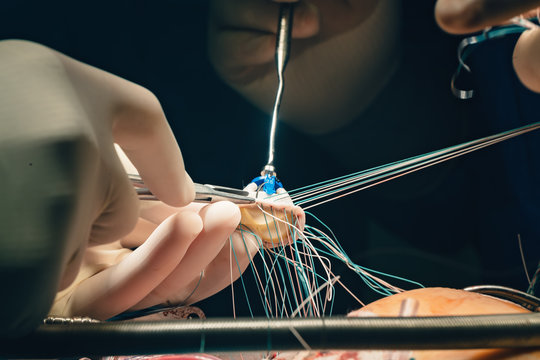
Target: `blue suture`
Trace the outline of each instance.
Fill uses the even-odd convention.
[[[262,189],[266,194],[271,195],[275,194],[278,189],[283,188],[283,184],[279,181],[275,175],[267,174],[255,178],[251,181],[257,185],[257,188],[262,188]]]

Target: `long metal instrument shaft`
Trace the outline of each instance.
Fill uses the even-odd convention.
[[[276,44],[275,60],[278,79],[278,87],[273,109],[269,143],[268,162],[264,169],[264,173],[274,173],[275,171],[274,163],[275,145],[275,137],[279,111],[284,88],[284,72],[289,58],[290,50],[290,44],[294,11],[294,4],[288,3],[282,3],[280,7],[279,19]]]
[[[344,349],[361,349],[365,350],[509,348],[519,349],[540,347],[540,313],[520,314],[396,318],[390,317],[357,318],[351,317],[334,317],[291,319],[216,319],[181,321],[137,322],[112,322],[77,324],[43,325],[27,336],[20,338],[0,338],[0,358],[44,359],[70,357],[91,357],[132,354],[173,354],[207,352],[270,351],[305,350],[305,343],[313,350]]]

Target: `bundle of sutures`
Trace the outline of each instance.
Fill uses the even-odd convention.
[[[300,205],[305,210],[377,185],[402,176],[434,165],[504,141],[540,128],[540,121],[532,124],[518,128],[446,148],[366,170],[296,189],[289,192],[290,197],[296,205]]]
[[[286,222],[293,217],[289,214],[282,214],[271,208],[261,207],[267,226],[267,231],[273,238],[273,243],[280,246],[265,246],[260,235],[244,229],[245,241],[258,241],[262,263],[261,275],[253,263],[251,265],[254,277],[259,286],[260,301],[269,317],[314,316],[330,315],[332,311],[333,293],[333,284],[338,284],[348,291],[346,287],[332,271],[332,261],[343,262],[349,269],[356,273],[367,286],[381,295],[389,295],[402,291],[379,277],[391,278],[421,288],[419,283],[396,276],[363,267],[354,263],[348,256],[328,227],[312,214],[308,213],[326,232],[307,224],[301,232],[294,221]],[[295,205],[302,205],[304,210],[354,193],[419,170],[495,144],[540,128],[540,121],[523,127],[406,159],[294,190],[289,193]],[[287,223],[288,234],[273,230],[279,223]],[[271,202],[290,196],[286,194],[275,194],[268,197]],[[249,304],[248,291],[243,288]]]
[[[374,291],[384,296],[402,292],[401,288],[392,285],[378,276],[386,277],[408,283],[414,287],[423,287],[419,283],[357,265],[349,258],[337,239],[314,227],[307,226],[301,232],[294,222],[287,224],[288,234],[274,233],[274,241],[277,245],[269,247],[267,242],[262,240],[262,236],[242,227],[239,228],[247,248],[255,241],[259,249],[260,260],[250,262],[251,273],[256,284],[260,303],[267,317],[327,316],[332,314],[334,295],[334,287],[337,283],[348,292],[360,305],[365,305],[340,280],[339,276],[333,273],[332,265],[335,260],[341,262],[358,275],[363,282]],[[252,291],[247,291],[244,276],[239,279],[249,311],[253,315],[254,300]],[[282,218],[281,214],[266,212],[266,218],[268,222],[268,233],[273,232],[269,229]],[[234,247],[231,247],[231,267],[238,266]],[[235,312],[234,287],[230,287],[233,292],[233,315]],[[292,243],[283,237],[295,239]],[[325,223],[319,222],[322,226],[326,227]]]
[[[275,197],[263,198],[259,197],[258,203],[241,206],[242,222],[236,233],[242,235],[242,242],[236,242],[236,249],[231,238],[231,271],[236,267],[240,270],[241,266],[235,252],[256,248],[260,256],[256,261],[249,264],[259,296],[261,305],[267,317],[322,316],[331,315],[335,296],[334,285],[342,286],[360,305],[364,304],[340,280],[339,276],[333,273],[333,264],[337,261],[343,263],[361,279],[369,288],[382,295],[391,295],[404,290],[382,279],[389,278],[407,283],[415,288],[423,286],[413,281],[363,267],[353,262],[328,227],[313,214],[309,214],[313,220],[319,223],[325,231],[306,224],[304,211],[287,199],[285,190],[281,189],[277,196],[285,196],[279,200]],[[246,306],[252,315],[252,301],[254,292],[246,289],[244,275],[239,280],[245,294]],[[233,315],[235,313],[234,285],[233,288]],[[257,187],[253,183],[245,189]],[[259,194],[265,192],[260,189]]]
[[[350,259],[328,227],[314,215],[307,213],[331,234],[307,225],[300,230],[291,213],[287,214],[285,210],[261,207],[268,234],[258,234],[246,228],[239,228],[245,242],[257,242],[262,263],[261,272],[251,261],[251,267],[255,282],[259,284],[258,290],[261,303],[268,317],[320,316],[332,314],[333,286],[338,283],[362,304],[332,272],[332,259],[343,263],[354,272],[372,289],[382,295],[389,295],[402,291],[377,276],[388,277],[421,287],[420,283],[359,266]],[[305,210],[431,166],[512,138],[540,128],[540,121],[526,126],[432,152],[300,188],[284,194],[267,192],[269,202],[288,199]],[[262,181],[275,180],[274,155],[274,146],[277,117],[283,89],[283,74],[288,58],[293,7],[281,5],[276,48],[276,59],[279,81],[270,134],[269,160],[263,171]],[[464,99],[472,97],[473,91],[456,89],[454,82],[461,70],[471,71],[464,61],[470,52],[468,47],[486,40],[521,32],[536,25],[522,18],[515,18],[512,25],[494,29],[487,29],[480,35],[464,39],[458,49],[459,66],[451,81],[452,90],[457,97]],[[250,297],[244,283],[244,279],[239,277],[251,312]],[[231,245],[231,267],[235,251]]]

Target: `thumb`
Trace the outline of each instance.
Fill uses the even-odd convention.
[[[156,97],[149,90],[126,81],[116,85],[122,87],[118,92],[121,97],[118,109],[115,114],[112,127],[114,140],[122,149],[138,171],[148,188],[162,201],[173,206],[182,206],[194,200],[194,187],[191,179],[185,170],[182,154],[174,136],[168,124],[160,104]]]
[[[120,145],[145,181],[150,190],[159,198],[170,205],[179,206],[189,203],[194,197],[193,183],[185,171],[183,159],[175,138],[168,124],[160,104],[152,92],[132,82],[64,56],[60,56],[62,61],[79,98],[90,117],[89,125],[94,127],[96,139],[104,151],[113,150],[111,145],[113,141]]]
[[[501,1],[499,0],[438,0],[435,7],[435,17],[437,22],[442,29],[453,34],[464,34],[482,30],[487,27],[500,24],[515,16],[519,15],[540,5],[538,0]]]
[[[530,90],[540,94],[540,64],[538,64],[538,60],[540,53],[540,29],[539,27],[525,31],[521,34],[515,46],[512,59],[516,74],[524,86]]]

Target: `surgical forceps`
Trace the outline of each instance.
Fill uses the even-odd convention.
[[[193,202],[212,203],[219,201],[230,201],[236,204],[250,204],[256,201],[254,197],[249,196],[249,192],[233,188],[207,184],[202,184],[194,183],[196,196]],[[135,174],[127,174],[134,187],[140,200],[160,200],[154,195],[153,195],[145,185],[140,176]]]

